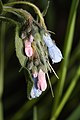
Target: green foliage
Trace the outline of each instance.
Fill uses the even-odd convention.
[[[27,59],[28,58],[24,55],[23,50],[23,42],[21,38],[19,36],[19,26],[16,26],[15,39],[15,43],[16,55],[19,60],[20,63],[22,67],[25,67]]]
[[[53,109],[53,113],[51,114],[53,114],[55,110],[59,103],[60,98],[61,98],[64,86],[64,83],[66,79],[66,77],[68,66],[69,56],[71,51],[73,39],[75,26],[76,17],[78,4],[79,2],[79,0],[77,0],[77,2],[74,0],[73,0],[71,8],[68,22],[67,29],[65,37],[64,50],[64,58],[63,63],[61,67],[62,67],[61,70],[62,72],[61,73],[60,80],[57,85],[56,92],[55,101]]]
[[[0,2],[0,14],[1,14],[3,10],[3,5],[1,0]]]
[[[66,120],[74,120],[72,119],[79,120],[80,118],[80,105],[78,106],[77,107],[72,113]]]

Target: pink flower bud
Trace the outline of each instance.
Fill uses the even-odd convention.
[[[27,40],[25,40],[24,45],[25,43],[25,47],[31,47],[31,42]]]
[[[25,50],[25,54],[29,57],[31,57],[33,55],[33,51],[32,47],[27,48],[26,46]]]
[[[33,54],[33,50],[31,46],[31,41],[30,43],[27,39],[25,42],[25,54],[29,57],[31,57]]]
[[[45,91],[47,87],[46,76],[45,78],[45,73],[40,69],[40,70],[38,74],[38,80],[37,85],[38,89],[42,90],[40,91]]]

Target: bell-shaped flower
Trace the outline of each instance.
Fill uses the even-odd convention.
[[[37,85],[37,81],[38,81],[37,77],[35,78],[33,77],[34,84],[31,90],[31,93],[30,94],[31,98],[35,98],[40,96],[42,93],[43,92],[39,89],[38,89]]]
[[[45,78],[45,74],[40,68],[38,75],[38,80],[37,85],[38,89],[42,90],[40,91],[45,91],[47,87],[46,76]]]
[[[25,52],[26,56],[31,57],[33,54],[33,48],[31,46],[31,42],[27,40],[25,42]]]
[[[43,39],[45,43],[48,48],[49,55],[52,60],[53,63],[57,63],[60,62],[63,57],[62,58],[62,54],[60,50],[52,40],[49,34],[46,33],[45,36],[43,33]]]

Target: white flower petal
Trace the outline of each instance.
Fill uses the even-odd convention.
[[[52,47],[53,46],[53,42],[49,34],[46,33],[46,35],[43,35],[43,39],[47,47]]]
[[[35,78],[33,77],[34,84],[31,90],[30,96],[32,97],[30,98],[35,98],[40,96],[42,93],[42,91],[41,90],[37,88],[37,84],[36,81],[37,83],[37,78]]]
[[[60,62],[63,57],[62,58],[62,54],[60,50],[55,44],[52,40],[49,34],[46,33],[46,35],[43,35],[43,39],[45,43],[48,48],[49,55],[52,60],[53,63],[57,63]]]
[[[49,55],[52,60],[53,63],[57,63],[61,61],[63,57],[62,58],[62,54],[58,47],[54,44],[51,48],[48,48],[49,52]]]
[[[33,86],[30,94],[31,96],[31,98],[35,98],[40,96],[42,93],[42,91],[38,89],[37,89]]]

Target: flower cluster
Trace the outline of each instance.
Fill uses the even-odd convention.
[[[26,29],[22,31],[21,36],[22,40],[23,38],[24,50],[25,55],[28,59],[26,67],[27,67],[27,68],[30,72],[32,77],[33,83],[33,85],[30,92],[30,97],[33,98],[39,97],[42,93],[42,92],[46,90],[47,86],[46,76],[48,73],[49,70],[51,73],[52,68],[49,62],[49,60],[48,55],[51,58],[52,62],[52,63],[56,63],[61,61],[62,57],[62,55],[59,49],[52,40],[49,33],[48,33],[43,29],[42,29],[33,23],[32,24],[31,26],[30,24],[30,29],[28,32],[28,28],[26,25]]]

